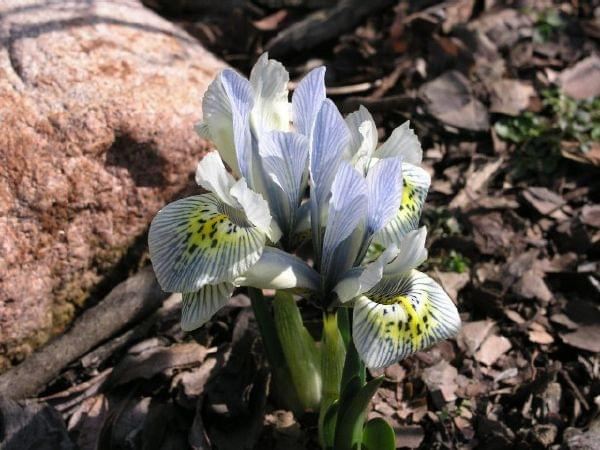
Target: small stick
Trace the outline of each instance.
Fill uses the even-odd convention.
[[[336,6],[329,9],[319,10],[309,15],[304,19],[291,25],[277,35],[267,43],[266,50],[274,57],[280,57],[294,51],[300,51],[312,48],[327,40],[331,39],[353,28],[369,15],[392,3],[392,0],[341,0]]]
[[[141,320],[159,307],[167,296],[160,288],[150,266],[118,285],[98,304],[84,312],[67,332],[56,338],[34,353],[19,365],[0,375],[0,392],[9,397],[15,399],[33,396],[43,389],[47,383],[57,376],[64,367],[116,333],[129,323]]]

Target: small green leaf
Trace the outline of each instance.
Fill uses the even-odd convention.
[[[335,400],[329,407],[324,415],[321,428],[321,443],[324,449],[328,450],[333,449],[335,434],[335,430],[339,406],[338,400]]]
[[[387,422],[382,418],[373,418],[365,426],[363,432],[363,439],[362,443],[365,450],[393,450],[396,448],[395,441],[395,435],[394,431],[388,422]]]
[[[360,385],[361,387],[365,382],[366,373],[364,364],[360,358],[352,340],[348,344],[346,356],[342,375],[341,386],[341,391],[343,392],[347,384],[353,377],[357,376],[361,382]]]
[[[383,376],[372,380],[363,386],[351,399],[346,405],[340,402],[336,427],[334,446],[334,450],[353,450],[360,447],[362,440],[362,434],[366,410],[373,396],[383,381]],[[355,376],[348,384],[349,387],[354,384]],[[342,401],[346,399],[342,398]]]

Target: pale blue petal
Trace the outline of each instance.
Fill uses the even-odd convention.
[[[311,223],[313,244],[316,259],[320,262],[321,254],[322,223],[320,219],[326,206],[325,204],[329,196],[332,184],[349,138],[349,131],[341,115],[331,100],[327,99],[322,102],[321,108],[317,116],[311,137],[309,157],[309,169],[311,180]]]
[[[377,286],[358,298],[354,305],[353,314],[353,340],[360,356],[369,368],[379,368],[388,366],[416,352],[427,348],[439,341],[456,336],[460,327],[460,319],[456,306],[439,285],[426,274],[413,270],[393,279],[384,278]]]
[[[287,87],[289,80],[289,75],[281,63],[277,61],[268,59],[267,53],[263,53],[251,70],[250,81],[253,90],[255,103],[252,111],[252,115],[255,126],[264,130],[271,130],[273,129],[284,130],[289,130],[289,112],[288,91]]]
[[[273,247],[265,247],[262,255],[258,262],[242,275],[235,280],[236,284],[242,286],[251,286],[263,289],[286,289],[318,291],[320,284],[320,278],[319,274],[301,259],[293,255]]]
[[[242,211],[231,208],[212,194],[205,194],[181,199],[168,205],[158,212],[151,224],[148,239],[150,255],[154,270],[162,289],[168,292],[195,292],[205,285],[231,281],[247,270],[260,259],[266,239],[265,234],[247,221]]]
[[[225,162],[238,177],[240,174],[234,140],[232,109],[231,108],[231,101],[223,85],[223,73],[222,71],[208,87],[203,97],[202,103],[203,117],[204,121],[197,125],[196,129],[203,138],[212,140]]]
[[[427,259],[427,252],[425,245],[427,231],[425,225],[417,230],[413,230],[407,234],[401,239],[396,258],[385,267],[384,272],[384,276],[397,275],[406,272],[417,267]]]
[[[247,219],[251,223],[268,236],[273,242],[277,242],[281,238],[281,233],[271,215],[268,204],[261,194],[256,193],[247,186],[246,181],[242,178],[235,183],[231,189],[231,194],[241,206]]]
[[[325,73],[325,67],[319,67],[310,71],[298,84],[292,97],[292,112],[294,125],[297,131],[306,136],[310,136],[317,115],[326,96],[324,79]]]
[[[347,271],[341,278],[334,289],[341,303],[345,303],[353,299],[374,287],[382,278],[386,266],[398,253],[398,249],[392,245],[385,250],[376,260],[363,266],[355,267]]]
[[[252,88],[249,81],[233,70],[229,69],[225,69],[222,73],[221,78],[223,88],[229,98],[231,106],[232,116],[233,135],[238,165],[241,175],[251,181],[252,149],[252,135],[250,125],[250,114],[254,104],[253,99]]]
[[[308,141],[303,135],[296,133],[275,131],[263,135],[260,148],[263,166],[267,174],[280,190],[276,196],[278,205],[276,209],[279,223],[285,223],[287,229],[291,230],[294,225],[296,213],[306,186],[307,178],[306,172],[308,155]]]
[[[326,99],[323,103],[316,120],[313,132],[309,157],[310,163],[310,173],[315,197],[319,206],[325,201],[329,193],[345,148],[349,139],[349,131],[341,115],[332,100]]]
[[[329,203],[329,213],[323,243],[323,262],[322,266],[324,273],[330,274],[331,270],[330,266],[334,259],[334,252],[342,242],[346,240],[364,218],[367,210],[367,189],[365,180],[360,173],[344,161],[339,167],[331,188],[331,199]],[[337,272],[345,269],[341,267],[336,267]]]
[[[402,159],[398,157],[394,158],[387,158],[380,160],[373,166],[368,171],[366,179],[368,195],[367,232],[370,236],[377,232],[387,225],[395,216],[399,208],[402,197]]]
[[[196,180],[197,184],[206,190],[214,193],[224,202],[233,207],[239,207],[238,202],[231,196],[230,191],[235,183],[233,176],[226,170],[219,154],[216,150],[205,155],[198,164],[196,172]]]
[[[402,167],[403,186],[402,197],[402,201],[395,217],[382,229],[374,236],[373,242],[382,245],[384,248],[392,243],[399,245],[402,237],[409,232],[418,228],[422,210],[431,180],[430,176],[423,168],[403,162]]]
[[[235,286],[231,283],[225,282],[223,283],[206,285],[196,292],[186,293],[182,293],[182,304],[181,327],[183,331],[191,331],[200,327],[206,323],[218,310],[225,306],[233,292]]]
[[[376,154],[378,158],[384,158],[396,156],[401,156],[404,162],[419,166],[422,160],[422,148],[417,136],[410,127],[410,123],[407,121],[392,131],[391,135],[377,151]]]
[[[350,161],[359,153],[369,154],[376,148],[378,141],[377,127],[370,113],[365,107],[361,105],[358,110],[346,116],[345,121],[347,123],[350,134],[349,144],[345,153],[345,159]]]

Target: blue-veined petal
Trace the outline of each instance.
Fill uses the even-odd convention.
[[[334,253],[340,245],[357,227],[365,217],[367,206],[367,188],[365,180],[359,172],[344,161],[339,167],[331,188],[331,196],[327,224],[323,241],[323,262],[322,266],[323,272],[329,275],[332,268],[330,267],[334,260]],[[347,267],[336,267],[336,271],[343,271]],[[352,263],[356,255],[348,255],[348,258],[352,259]]]
[[[416,352],[427,348],[441,340],[453,337],[457,334],[460,326],[460,318],[453,302],[438,284],[424,273],[413,270],[392,279],[385,278],[378,285],[356,301],[353,313],[353,339],[359,354],[368,367],[377,368],[388,366]]]
[[[404,162],[419,166],[422,160],[422,148],[417,136],[410,127],[410,123],[407,121],[394,130],[390,136],[379,148],[376,152],[377,158],[383,158],[397,156],[401,156]]]
[[[373,241],[385,247],[392,243],[399,245],[401,238],[409,232],[418,228],[422,210],[431,180],[430,176],[423,168],[403,162],[402,167],[403,187],[401,203],[396,215],[386,226],[375,235]]]
[[[252,134],[250,126],[250,114],[254,103],[253,99],[252,88],[248,80],[233,70],[229,69],[225,69],[221,74],[221,82],[224,90],[229,98],[232,117],[233,137],[239,170],[242,176],[251,182],[252,158]]]
[[[403,187],[402,182],[402,159],[399,157],[381,159],[369,168],[366,178],[368,197],[367,230],[368,234],[372,235],[380,230],[388,224],[394,217],[397,213],[401,203]]]
[[[294,126],[298,132],[306,136],[310,136],[317,115],[326,96],[324,79],[325,73],[325,67],[319,67],[310,71],[298,84],[292,97],[292,110]]]
[[[345,154],[345,159],[352,162],[355,167],[357,162],[369,159],[374,149],[376,148],[378,140],[377,127],[370,113],[365,107],[361,105],[358,110],[346,116],[345,121],[347,123],[350,134],[349,142]]]
[[[208,87],[203,97],[202,103],[203,117],[204,121],[196,125],[196,129],[204,139],[211,139],[220,153],[222,158],[235,174],[239,176],[240,172],[234,142],[233,121],[231,105],[231,100],[223,85],[222,81],[224,72],[221,72]]]
[[[310,145],[310,152],[309,156],[310,172],[315,196],[310,198],[315,198],[317,203],[321,204],[325,201],[337,172],[338,167],[349,138],[349,131],[341,115],[332,100],[326,99],[318,113],[314,128]]]
[[[320,260],[322,228],[320,219],[333,182],[349,138],[349,132],[343,118],[331,100],[327,99],[322,102],[321,109],[318,113],[311,138],[309,156],[309,169],[311,180],[311,222],[313,245],[316,251],[316,259]]]
[[[398,254],[398,249],[392,244],[374,261],[363,266],[355,267],[347,271],[341,278],[334,289],[341,303],[345,303],[353,299],[374,287],[381,279],[383,275],[385,266]]]
[[[216,194],[224,202],[233,207],[239,207],[238,203],[230,194],[231,189],[236,182],[232,175],[226,169],[218,152],[214,151],[205,155],[202,160],[198,163],[196,173],[196,180],[197,184],[207,190]]]
[[[384,275],[393,275],[406,272],[417,267],[427,259],[427,252],[425,245],[427,231],[425,226],[415,230],[411,231],[402,238],[399,245],[396,258],[384,267]]]
[[[278,222],[285,225],[290,231],[294,225],[296,215],[307,181],[306,173],[308,154],[308,142],[305,136],[298,133],[274,131],[263,135],[260,148],[263,166],[267,174],[280,190],[275,194],[277,207],[272,209],[278,216]]]
[[[319,287],[319,274],[298,257],[273,247],[265,247],[262,255],[258,262],[242,275],[235,280],[235,285],[246,286],[251,286],[263,289],[288,289],[316,291]]]
[[[196,292],[182,293],[182,302],[181,325],[182,331],[191,331],[200,327],[206,323],[218,310],[225,306],[232,294],[234,289],[234,284],[227,282],[222,283],[206,285]]]
[[[263,53],[252,69],[249,80],[253,90],[255,103],[252,112],[253,121],[256,126],[264,130],[270,130],[274,129],[283,130],[288,130],[290,121],[289,112],[288,91],[287,87],[289,80],[289,75],[281,63],[268,59],[267,53]]]
[[[164,291],[171,292],[196,292],[204,285],[230,281],[246,271],[260,259],[266,240],[265,233],[247,221],[242,211],[236,210],[222,202],[212,194],[204,194],[185,198],[169,204],[156,215],[150,227],[148,240],[151,260],[158,280]]]

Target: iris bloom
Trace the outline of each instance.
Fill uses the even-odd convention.
[[[430,181],[428,173],[420,167],[422,152],[417,138],[407,122],[394,130],[388,140],[377,149],[377,129],[371,116],[364,107],[344,119],[332,101],[326,98],[323,67],[312,70],[298,85],[289,104],[287,86],[290,77],[280,63],[261,56],[248,79],[227,68],[211,83],[203,100],[204,122],[198,125],[199,132],[214,143],[218,151],[207,154],[199,164],[196,175],[198,184],[210,192],[171,203],[158,213],[151,226],[149,236],[150,254],[158,280],[165,291],[183,292],[182,329],[197,329],[225,304],[236,286],[283,289],[303,294],[325,310],[353,307],[353,339],[360,356],[369,367],[383,367],[457,333],[460,323],[456,307],[439,285],[416,267],[426,259],[425,228],[417,229]],[[313,267],[290,253],[301,236],[311,236],[314,260]],[[304,199],[308,185],[310,194]]]

